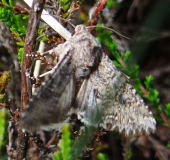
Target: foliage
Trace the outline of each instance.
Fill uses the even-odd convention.
[[[120,5],[116,2],[118,1],[112,0],[107,0],[106,7],[107,8],[111,9],[112,8],[116,8]]]
[[[15,14],[15,12],[14,8],[16,0],[14,1],[10,0],[8,4],[8,1],[4,0],[2,0],[2,3],[0,7],[0,21],[5,22],[6,24],[10,29],[15,36],[18,42],[17,44],[21,46],[25,45],[24,44],[23,38],[25,37],[26,31],[27,22],[28,16],[27,16],[24,14]]]
[[[167,148],[170,149],[170,141],[167,145]]]
[[[8,122],[7,124],[9,117],[8,111],[4,108],[0,110],[0,152],[3,146],[4,147],[6,144],[6,138],[5,138],[7,135],[7,128]]]
[[[15,11],[15,6],[16,0],[12,0],[6,1],[8,0],[2,0],[2,2],[0,6],[0,21],[5,23],[10,29],[14,36],[17,41],[17,45],[23,48],[24,44],[24,39],[26,34],[28,18],[28,15],[23,14],[20,12],[16,14]],[[24,58],[21,58],[21,52],[19,52],[19,60],[21,60]],[[22,64],[22,61],[20,61],[20,64]]]
[[[72,143],[73,143],[71,139],[71,126],[68,124],[67,124],[63,126],[62,129],[62,136],[58,144],[58,146],[61,150],[62,151],[58,151],[54,153],[54,160],[69,160],[70,158],[71,153],[72,149]]]
[[[9,115],[6,109],[4,108],[2,108],[0,111],[0,152],[3,146],[4,147],[6,143],[6,142],[5,138],[7,134],[6,129],[7,131],[7,122],[9,118]],[[5,91],[5,87],[6,88],[8,83],[10,79],[10,76],[8,72],[4,72],[0,78],[0,106],[2,107],[6,107],[7,106],[6,101],[7,103],[7,97],[4,91]]]
[[[20,48],[18,52],[18,58],[20,65],[22,65],[24,54],[24,48]]]
[[[4,92],[5,88],[6,88],[8,83],[10,79],[10,76],[8,72],[4,72],[0,78],[0,106],[6,107],[7,96],[6,95]]]
[[[165,105],[165,113],[168,119],[169,123],[170,126],[170,103],[169,103]],[[170,144],[169,145],[170,147]]]
[[[108,160],[107,156],[105,154],[101,153],[100,152],[97,156],[97,160]]]
[[[59,2],[62,7],[65,13],[66,12],[70,9],[71,2],[70,1],[70,0],[59,0]]]

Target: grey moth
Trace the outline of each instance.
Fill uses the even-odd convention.
[[[47,130],[59,128],[64,124],[68,122],[72,113],[77,114],[78,119],[86,125],[93,125],[97,127],[101,127],[109,131],[116,130],[121,133],[124,132],[127,136],[132,134],[143,133],[149,133],[155,131],[156,122],[148,108],[129,82],[129,78],[118,70],[117,69],[108,57],[103,51],[101,45],[88,31],[84,25],[78,25],[75,29],[75,34],[68,40],[64,43],[57,46],[54,50],[59,59],[49,78],[42,86],[36,95],[32,98],[21,116],[21,125],[26,131],[31,132],[40,129]],[[95,113],[100,114],[100,119],[97,124],[93,124],[92,118],[96,116]]]

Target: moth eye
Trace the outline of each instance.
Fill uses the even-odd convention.
[[[84,78],[90,74],[90,68],[85,67],[81,67],[77,69],[76,72],[76,76],[79,80],[79,78]]]
[[[85,68],[82,69],[82,70],[84,73],[89,71],[89,69]]]
[[[82,73],[86,76],[90,73],[90,69],[88,68],[82,68]]]

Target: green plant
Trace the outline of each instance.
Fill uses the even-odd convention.
[[[169,121],[168,125],[170,125],[170,103],[169,103],[165,105],[165,112],[167,119],[168,117],[168,123]],[[170,146],[170,145],[169,144],[169,146]]]
[[[118,1],[112,0],[107,0],[106,7],[106,8],[113,9],[111,8],[116,8],[120,5],[116,2]]]
[[[72,145],[73,143],[71,139],[71,126],[68,124],[67,124],[63,126],[62,129],[62,136],[58,144],[58,147],[62,150],[60,151],[55,152],[53,158],[54,156],[54,160],[70,160],[70,156],[72,152]]]
[[[0,106],[4,108],[1,109],[0,110],[0,152],[1,150],[4,146],[5,146],[6,142],[5,138],[7,134],[7,125],[9,117],[8,111],[5,108],[7,105],[7,95],[5,93],[5,88],[6,88],[8,83],[10,79],[10,76],[8,72],[4,72],[0,78]]]
[[[59,0],[59,4],[61,5],[64,12],[67,13],[71,6],[71,4],[70,0]],[[66,14],[63,18],[66,16],[67,17],[69,15]]]
[[[22,13],[21,8],[20,8],[17,6],[15,6],[16,2],[16,0],[8,0],[10,1],[5,0],[1,0],[0,5],[0,21],[5,23],[10,29],[14,36],[17,42],[16,42],[17,44],[20,48],[19,55],[18,53],[20,64],[22,64],[23,56],[23,53],[21,56],[21,50],[24,50],[23,49],[24,43],[24,39],[26,34],[28,18],[28,15]]]
[[[24,44],[24,38],[26,33],[28,17],[27,15],[20,13],[15,13],[15,6],[16,0],[9,0],[9,2],[5,0],[2,0],[2,3],[0,5],[0,21],[4,22],[10,29],[15,36],[18,42],[16,43],[20,46],[23,46]]]
[[[0,80],[0,106],[3,107],[1,106],[6,107],[7,103],[6,105],[7,99],[7,97],[4,91],[5,91],[5,87],[6,88],[8,83],[10,79],[10,74],[7,72],[5,72],[1,75]]]
[[[6,144],[7,142],[5,137],[7,136],[7,129],[8,123],[9,115],[8,111],[4,108],[0,110],[0,153],[2,149]]]
[[[108,159],[106,155],[102,153],[98,153],[97,158],[97,160],[108,160]]]

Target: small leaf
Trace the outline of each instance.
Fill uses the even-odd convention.
[[[170,122],[170,103],[169,103],[165,105],[165,110],[164,110],[166,115]]]
[[[7,122],[9,118],[9,115],[6,109],[4,108],[3,107],[0,111],[0,152],[3,146],[4,147],[6,143],[5,136],[6,134],[7,136]]]
[[[131,53],[130,51],[126,51],[123,57],[126,64],[127,64],[128,60],[129,60]]]
[[[8,2],[6,0],[2,0],[2,3],[7,6],[9,6]]]
[[[107,0],[106,7],[107,8],[112,9],[113,8],[117,8],[118,5],[119,7],[119,4],[114,0]]]
[[[167,148],[170,149],[170,141],[167,145]]]
[[[21,64],[22,64],[24,56],[24,48],[20,48],[18,54],[18,59],[20,63]]]
[[[113,61],[113,63],[118,69],[122,69],[122,66],[120,65],[121,64],[116,61]]]
[[[69,124],[67,124],[63,126],[62,129],[62,137],[59,142],[58,145],[61,150],[62,151],[59,151],[55,152],[53,157],[54,159],[55,160],[69,160],[69,158],[71,154],[72,150],[72,146],[71,133],[70,131],[71,127]]]
[[[155,79],[151,76],[146,76],[146,79],[144,83],[146,87],[147,90],[149,90],[154,80]]]
[[[16,3],[17,0],[9,0],[9,3],[12,8]]]
[[[97,159],[98,160],[108,160],[107,156],[105,154],[99,153],[98,152]]]

